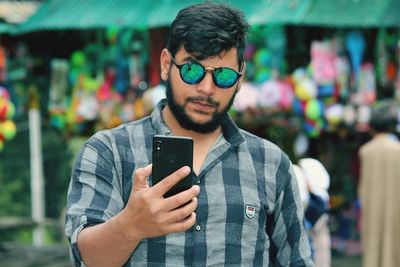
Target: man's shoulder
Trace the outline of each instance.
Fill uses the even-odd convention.
[[[135,121],[124,123],[120,125],[110,129],[106,129],[100,130],[90,137],[86,143],[90,144],[94,144],[99,141],[105,144],[109,144],[113,140],[118,139],[128,139],[133,136],[140,135],[144,136],[148,133],[150,133],[152,129],[151,117],[147,116]]]
[[[277,145],[270,141],[264,138],[262,138],[258,136],[243,129],[240,129],[240,132],[244,139],[244,143],[247,143],[248,145],[262,147],[265,149],[275,151],[280,153],[282,151]]]

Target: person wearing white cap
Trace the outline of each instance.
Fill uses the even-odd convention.
[[[313,158],[304,158],[299,160],[298,164],[303,172],[306,181],[309,189],[309,204],[305,213],[305,217],[311,225],[310,233],[313,246],[313,254],[314,262],[316,267],[331,267],[331,247],[330,249],[331,242],[330,238],[328,209],[329,203],[329,195],[328,191],[330,184],[330,176],[326,169],[321,162]]]

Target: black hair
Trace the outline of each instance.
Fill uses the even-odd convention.
[[[397,120],[397,111],[396,104],[389,101],[381,101],[374,104],[371,109],[370,127],[377,133],[392,132],[396,126]]]
[[[237,60],[240,67],[243,61],[243,56],[246,45],[246,38],[247,32],[250,27],[241,11],[232,8],[226,5],[208,2],[204,3],[192,5],[181,10],[171,25],[168,38],[167,47],[173,56],[183,46],[186,51],[200,60],[217,55],[232,48],[237,48]]]

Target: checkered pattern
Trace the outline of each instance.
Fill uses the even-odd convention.
[[[269,142],[237,128],[228,115],[223,122],[223,133],[208,154],[199,175],[193,177],[194,183],[199,184],[201,190],[198,197],[197,220],[195,226],[188,231],[155,238],[145,239],[140,243],[125,266],[291,266],[312,266],[309,245],[303,226],[303,213],[296,180],[288,157],[276,146]],[[135,122],[125,124],[111,130],[100,131],[87,141],[80,152],[73,169],[68,195],[66,226],[66,234],[71,244],[71,257],[76,266],[83,266],[76,242],[80,230],[84,227],[106,221],[121,211],[127,202],[132,184],[132,175],[135,169],[151,163],[152,137],[156,134],[168,134],[170,131],[161,118],[161,111],[166,102],[162,100],[151,116]],[[246,209],[248,205],[255,208],[254,216],[246,216]]]

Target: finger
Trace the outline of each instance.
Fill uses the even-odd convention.
[[[134,173],[133,188],[135,190],[142,188],[147,188],[149,187],[148,182],[148,178],[151,174],[152,170],[152,164],[150,164],[146,166],[145,167],[136,169]]]
[[[189,229],[195,224],[196,220],[196,213],[193,212],[192,214],[182,221],[169,225],[166,230],[167,230],[168,233],[181,232],[183,232]]]
[[[170,223],[169,224],[183,221],[195,211],[198,205],[198,201],[197,198],[193,198],[192,200],[183,206],[173,210],[166,214],[165,217],[166,223]]]
[[[152,187],[154,193],[160,196],[162,196],[166,193],[176,184],[190,173],[190,169],[188,166],[184,166],[162,180]]]
[[[199,185],[195,185],[190,188],[175,195],[169,197],[165,199],[164,203],[165,203],[164,209],[168,211],[171,210],[175,209],[189,202],[199,194],[200,190]]]

